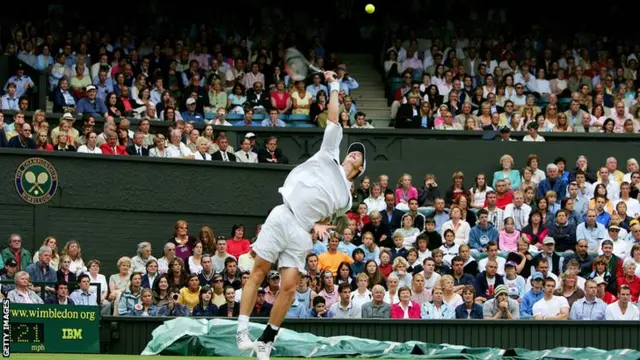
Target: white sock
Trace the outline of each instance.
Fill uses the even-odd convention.
[[[273,324],[270,323],[268,324],[273,330],[278,331],[280,327],[278,326],[273,325]]]
[[[238,326],[237,331],[240,332],[248,329],[249,317],[250,316],[244,315],[239,315],[238,320]]]

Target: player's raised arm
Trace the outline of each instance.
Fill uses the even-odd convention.
[[[329,90],[328,116],[328,120],[335,124],[339,124],[339,100],[340,82],[336,78],[336,73],[332,71],[326,71],[324,74],[326,80],[328,84]]]

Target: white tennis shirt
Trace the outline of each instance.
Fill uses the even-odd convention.
[[[336,213],[345,213],[352,207],[352,202],[350,190],[351,182],[347,180],[346,175],[340,161],[340,145],[343,135],[342,128],[338,125],[329,121],[326,126],[320,150],[306,161],[293,169],[287,177],[283,185],[279,190],[282,195],[284,203],[292,210],[300,226],[307,230],[311,231],[315,223],[331,216]]]

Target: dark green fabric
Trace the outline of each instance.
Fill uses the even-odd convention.
[[[609,358],[619,360],[640,359],[640,352],[633,350],[621,350],[607,351],[590,348],[559,348],[541,351],[531,351],[524,349],[470,348],[462,346],[443,344],[434,344],[415,341],[399,343],[371,340],[346,336],[326,338],[307,333],[299,333],[281,328],[271,355],[277,357],[336,358],[340,357],[349,358],[359,357],[363,358],[414,359],[524,359],[562,359],[603,360]],[[237,349],[235,338],[237,325],[236,321],[221,319],[205,320],[207,319],[177,318],[166,322],[152,332],[153,338],[147,345],[141,355],[218,356],[222,357],[241,356],[251,356],[250,352],[242,352]],[[250,328],[251,339],[257,339],[263,331],[265,325],[251,323]]]

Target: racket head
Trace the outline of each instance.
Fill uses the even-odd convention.
[[[25,174],[25,178],[27,182],[31,184],[35,183],[36,179],[36,177],[34,173],[30,171],[29,171]]]
[[[293,48],[288,48],[285,52],[285,70],[291,79],[295,81],[302,81],[308,76],[310,71],[309,67],[309,63],[302,53],[300,53],[297,49]]]

